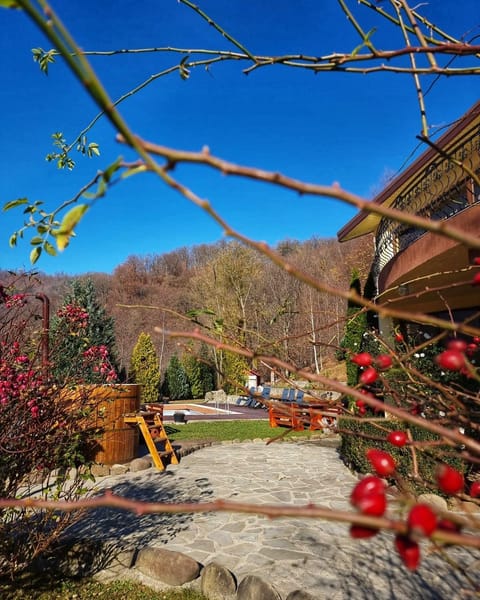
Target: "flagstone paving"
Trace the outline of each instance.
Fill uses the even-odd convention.
[[[459,568],[452,568],[437,554],[425,549],[422,564],[417,573],[410,573],[401,564],[394,551],[391,534],[381,534],[370,540],[359,541],[349,538],[347,525],[315,519],[267,518],[250,514],[217,512],[176,515],[137,515],[100,508],[89,514],[78,530],[81,535],[121,541],[122,545],[143,546],[159,546],[184,553],[205,565],[214,561],[232,570],[240,582],[245,575],[258,575],[275,586],[284,598],[291,590],[302,589],[319,599],[337,600],[350,599],[445,599],[470,598],[472,587],[462,569],[479,584],[478,570],[480,554],[462,549],[449,549],[449,554],[458,562]],[[348,499],[350,491],[357,479],[342,463],[335,448],[322,446],[320,442],[272,443],[258,441],[217,445],[201,449],[182,458],[178,466],[170,466],[163,472],[153,469],[98,479],[98,491],[108,488],[126,497],[159,502],[198,502],[216,499],[262,504],[283,504],[299,506],[312,503],[340,510],[350,509]]]

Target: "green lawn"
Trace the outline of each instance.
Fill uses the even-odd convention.
[[[221,421],[193,421],[189,422],[185,425],[169,424],[165,424],[165,428],[170,441],[193,440],[213,440],[217,441],[238,440],[242,441],[255,439],[259,438],[264,439],[272,438],[289,432],[284,428],[271,428],[268,420],[243,420]],[[287,437],[303,438],[307,438],[311,436],[311,431],[289,433]]]
[[[56,581],[41,577],[37,579],[31,578],[27,581],[20,578],[15,581],[7,580],[0,580],[0,599],[5,600],[88,600],[97,599],[112,600],[206,600],[205,596],[195,590],[183,589],[171,589],[163,591],[156,591],[141,584],[127,581],[120,581],[104,584],[89,579],[79,580],[62,580]]]

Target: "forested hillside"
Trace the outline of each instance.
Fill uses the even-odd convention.
[[[160,359],[160,366],[163,373],[173,353],[183,354],[187,343],[169,338],[168,331],[190,331],[198,325],[205,334],[227,343],[238,344],[265,354],[278,356],[299,367],[319,372],[326,361],[331,360],[343,336],[346,310],[345,301],[333,296],[315,291],[252,250],[235,242],[220,242],[215,244],[181,248],[164,255],[131,256],[111,274],[90,273],[83,276],[93,280],[99,302],[115,320],[117,350],[121,365],[128,373],[133,348],[141,332],[150,334]],[[348,288],[353,268],[357,269],[363,282],[368,274],[373,246],[371,240],[363,239],[340,245],[335,239],[313,239],[303,242],[285,240],[276,247],[294,265],[336,287]],[[72,277],[65,275],[48,276],[38,273],[31,281],[32,290],[44,292],[50,299],[52,316],[69,289]],[[218,354],[212,349],[210,359],[221,371]],[[0,273],[0,281],[6,281],[13,277],[6,272]],[[266,374],[265,365],[255,366]]]

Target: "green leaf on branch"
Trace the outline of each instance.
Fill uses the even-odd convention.
[[[15,9],[21,9],[20,5],[14,0],[0,0],[0,8]]]
[[[32,265],[36,263],[39,258],[41,254],[42,250],[41,246],[35,246],[30,253],[30,261]]]
[[[56,53],[55,49],[53,49],[46,51],[41,48],[33,48],[32,51],[33,56],[33,60],[39,64],[41,71],[48,75],[48,67],[49,63],[55,62],[54,56]]]
[[[69,210],[65,215],[60,225],[59,229],[51,231],[55,237],[57,248],[61,251],[65,249],[68,246],[70,239],[74,234],[74,229],[78,224],[89,207],[87,204],[81,204],[83,205],[78,205]]]
[[[17,233],[15,233],[11,235],[9,239],[9,246],[12,248],[16,246],[17,242]]]
[[[43,246],[46,252],[51,256],[55,256],[57,255],[57,251],[54,246],[47,241],[45,241]]]
[[[70,238],[74,235],[72,231],[70,234],[66,234],[59,232],[52,232],[55,237],[56,243],[59,250],[62,251],[67,247],[70,241]]]
[[[90,142],[87,148],[87,155],[88,157],[92,157],[93,155],[100,156],[99,145],[94,142]]]
[[[135,175],[139,173],[145,172],[147,169],[146,165],[141,165],[136,167],[130,168],[123,173],[121,177],[123,179],[125,179],[133,175]]]
[[[107,168],[103,173],[103,179],[108,183],[110,180],[113,174],[119,169],[120,169],[123,161],[123,157],[119,157],[110,165]]]
[[[43,243],[43,238],[38,236],[36,236],[32,238],[30,242],[31,245],[38,245]]]
[[[23,205],[28,203],[28,199],[26,198],[21,198],[5,203],[3,207],[3,211],[6,211],[17,206]]]

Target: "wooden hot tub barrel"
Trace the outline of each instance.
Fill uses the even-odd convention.
[[[91,451],[88,458],[95,462],[109,465],[117,463],[127,463],[138,456],[139,433],[137,428],[124,422],[123,418],[125,414],[138,412],[140,407],[140,394],[141,386],[136,384],[113,384],[109,385],[92,385],[78,386],[68,392],[72,402],[72,407],[79,407],[79,403],[84,406],[88,414],[81,421],[81,428],[98,429],[100,434],[95,438]]]

